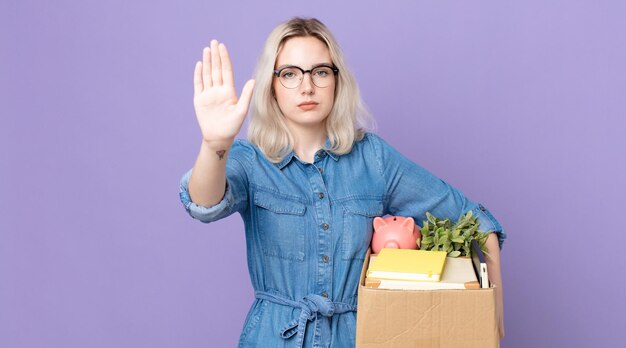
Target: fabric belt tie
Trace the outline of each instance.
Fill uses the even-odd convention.
[[[327,317],[351,311],[356,311],[356,306],[340,302],[333,302],[326,297],[314,294],[305,295],[300,301],[295,301],[273,294],[261,291],[255,291],[255,298],[262,299],[278,304],[301,309],[300,316],[291,321],[287,326],[280,331],[280,336],[284,339],[288,339],[297,333],[297,340],[302,348],[305,334],[307,321],[315,321],[316,326],[318,319],[318,313]]]

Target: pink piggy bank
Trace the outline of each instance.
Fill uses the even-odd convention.
[[[391,216],[386,218],[376,217],[373,222],[374,232],[372,239],[372,252],[378,254],[382,248],[417,249],[421,240],[421,235],[419,227],[415,223],[412,217]]]

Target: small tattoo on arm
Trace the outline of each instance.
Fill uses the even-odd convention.
[[[222,160],[226,151],[224,150],[218,150],[220,151],[216,151],[217,156],[218,155],[220,160]]]

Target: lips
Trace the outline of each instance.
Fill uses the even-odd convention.
[[[298,107],[302,110],[308,111],[309,110],[313,110],[319,104],[315,102],[304,102],[298,105]]]

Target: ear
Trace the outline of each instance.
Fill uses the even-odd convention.
[[[383,218],[381,217],[375,217],[373,221],[373,224],[375,231],[378,230],[387,224]]]
[[[415,226],[414,220],[412,217],[408,217],[402,222],[401,227],[401,228],[410,232],[411,233],[413,233]]]

